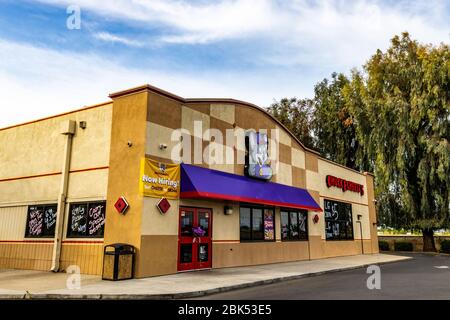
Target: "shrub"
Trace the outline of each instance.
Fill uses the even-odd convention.
[[[397,251],[413,251],[413,245],[411,242],[401,241],[398,241],[394,242],[394,250]]]
[[[441,244],[440,252],[445,253],[449,253],[450,255],[450,240],[443,240],[442,239]]]
[[[388,251],[390,250],[389,243],[386,241],[379,241],[379,249],[382,251]]]

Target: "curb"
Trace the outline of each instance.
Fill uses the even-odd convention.
[[[380,253],[385,254],[389,254],[393,255],[398,254],[405,254],[422,255],[441,256],[450,256],[450,253],[438,252],[432,252],[414,251],[380,251]]]
[[[14,295],[15,294],[0,295],[0,299],[5,300],[165,300],[186,299],[199,297],[241,289],[265,285],[299,279],[352,270],[366,268],[371,265],[382,265],[404,261],[412,259],[411,257],[404,257],[404,259],[393,261],[389,261],[373,263],[368,263],[360,265],[340,268],[303,274],[294,275],[263,280],[216,288],[209,289],[205,290],[163,294],[83,294],[75,295],[65,294],[35,294],[27,292],[26,294]]]

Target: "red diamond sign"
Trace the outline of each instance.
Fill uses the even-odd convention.
[[[162,198],[156,205],[162,214],[164,214],[168,211],[171,206],[169,202],[166,198]]]
[[[316,225],[319,221],[319,216],[316,214],[313,218],[313,221]]]
[[[125,214],[126,210],[129,208],[129,204],[128,203],[124,197],[120,197],[114,205],[114,206],[119,213],[121,214]]]

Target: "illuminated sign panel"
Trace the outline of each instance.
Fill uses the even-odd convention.
[[[254,132],[255,131],[250,131],[246,133],[246,147],[247,151],[246,156],[245,172],[248,176],[259,179],[266,180],[271,180],[273,173],[272,169],[270,166],[270,162],[268,152],[268,137],[266,133]]]

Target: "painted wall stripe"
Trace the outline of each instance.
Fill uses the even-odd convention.
[[[14,181],[19,180],[30,179],[46,177],[51,176],[60,175],[63,173],[59,172],[55,172],[53,173],[49,173],[34,175],[18,177],[2,179],[0,179],[0,183],[3,182]],[[109,166],[105,166],[101,167],[97,167],[84,169],[73,170],[69,171],[71,173],[76,173],[92,171],[99,170],[104,170],[109,169]]]

